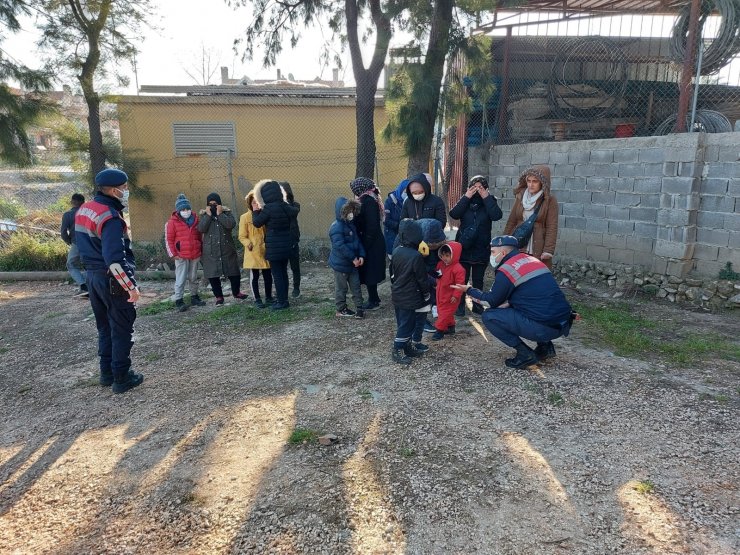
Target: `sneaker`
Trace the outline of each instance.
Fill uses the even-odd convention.
[[[407,342],[403,349],[406,356],[413,358],[418,357],[423,355],[423,351],[418,350],[412,342]]]
[[[434,341],[438,341],[444,338],[444,332],[437,330],[431,337],[432,340]]]
[[[348,308],[349,307],[346,307],[341,310],[338,310],[335,314],[336,317],[349,317],[356,316],[356,313]]]
[[[442,332],[447,335],[452,335],[456,333],[456,329],[454,325],[449,327],[448,328],[446,331]]]
[[[123,393],[141,384],[144,378],[142,374],[137,374],[129,371],[126,381],[120,382],[114,382],[112,386],[112,392],[118,394]]]
[[[89,292],[86,287],[83,290],[82,286],[75,294],[74,297],[77,298],[88,298],[89,296]]]
[[[407,365],[411,364],[411,358],[407,356],[403,348],[399,349],[394,346],[392,349],[392,360],[397,363]]]
[[[266,305],[271,305],[275,303],[275,299],[272,297],[267,297],[264,302],[265,302]]]
[[[275,303],[271,305],[271,309],[274,310],[280,310],[287,309],[291,306],[290,305],[288,301],[279,302],[281,301],[276,301]]]
[[[175,300],[175,307],[179,312],[183,312],[187,311],[188,307],[185,304],[182,298]]]
[[[260,309],[266,308],[266,306],[265,304],[261,299],[257,298],[254,302],[255,306]]]
[[[434,333],[437,331],[435,327],[431,323],[427,321],[424,325],[424,327],[423,331],[427,333]]]
[[[224,298],[222,297],[216,297],[215,299],[215,303],[217,306],[224,305]]]
[[[380,308],[380,303],[378,302],[373,302],[367,301],[367,302],[363,304],[360,308],[361,308],[366,311],[369,311],[376,310]]]
[[[358,308],[355,312],[354,318],[360,319],[364,318],[365,314],[364,315],[364,310],[360,308]]]
[[[197,295],[193,295],[195,296],[191,296],[190,302],[191,306],[204,306],[207,304]]]
[[[293,298],[297,298],[300,297],[301,293],[299,288],[295,287],[297,288],[293,288],[292,292],[292,296]]]
[[[414,342],[413,344],[415,349],[420,352],[425,352],[429,350],[429,346],[420,342]]]
[[[245,293],[241,292],[233,295],[234,298],[239,300],[243,300],[247,299],[247,295]]]

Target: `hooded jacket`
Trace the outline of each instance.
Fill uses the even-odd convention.
[[[416,220],[423,218],[432,218],[438,220],[444,228],[447,222],[445,206],[443,200],[439,197],[433,194],[431,190],[431,185],[424,174],[419,174],[409,178],[409,183],[406,188],[407,198],[404,202],[401,213],[401,219],[408,218]],[[416,201],[409,190],[410,185],[415,182],[421,184],[425,193],[425,197],[420,201]]]
[[[354,221],[347,220],[350,213],[356,214],[360,211],[360,203],[341,197],[335,201],[335,220],[329,228],[329,235],[331,242],[331,249],[328,262],[329,266],[335,271],[347,274],[357,270],[352,262],[357,258],[365,258],[365,250],[359,237]]]
[[[251,209],[254,193],[250,191],[246,198],[246,203],[249,208],[247,212],[240,217],[238,237],[244,248],[243,268],[248,269],[269,269],[270,265],[265,256],[266,252],[265,241],[265,228],[259,228],[253,225],[253,213]]]
[[[399,233],[397,238],[399,245],[393,252],[391,263],[391,295],[394,306],[401,309],[414,310],[421,308],[430,303],[430,290],[427,272],[423,257],[417,250],[422,238],[421,226],[416,221],[405,219],[399,223]]]
[[[549,166],[535,166],[525,171],[520,177],[519,181],[514,190],[515,201],[504,230],[504,235],[508,235],[524,221],[523,212],[522,197],[527,188],[526,179],[527,175],[534,175],[541,180],[543,193],[534,206],[540,206],[532,236],[532,255],[541,260],[543,251],[554,255],[555,251],[558,229],[558,208],[557,199],[551,193],[551,178]],[[552,267],[552,259],[542,261],[550,268]]]
[[[487,264],[490,254],[491,228],[492,222],[500,220],[503,215],[496,198],[490,192],[487,197],[483,198],[477,193],[471,198],[463,195],[456,205],[449,212],[450,217],[459,221],[459,226],[455,241],[460,241],[460,237],[464,230],[475,229],[471,246],[463,247],[461,261],[474,264]]]
[[[266,226],[265,238],[266,252],[266,260],[271,261],[289,260],[293,243],[291,232],[291,220],[297,216],[299,209],[287,203],[285,197],[285,192],[278,182],[273,180],[262,180],[254,187],[254,197],[263,209],[253,212],[253,223],[257,228]]]
[[[440,259],[436,267],[436,269],[439,275],[436,287],[436,299],[438,310],[452,304],[452,313],[456,309],[462,296],[461,292],[449,287],[454,284],[465,284],[465,270],[460,263],[460,258],[462,251],[462,247],[459,242],[449,241],[447,244],[450,248],[452,252],[452,262],[448,265]],[[453,297],[458,301],[454,304],[450,302]]]
[[[202,233],[203,249],[201,260],[205,278],[216,278],[222,276],[232,276],[240,274],[236,248],[232,233],[237,224],[233,214],[229,208],[224,206],[220,215],[214,216],[204,210],[199,211],[198,230]]]
[[[403,195],[409,183],[409,179],[404,179],[399,184],[396,189],[388,194],[384,204],[385,213],[384,228],[386,251],[388,255],[392,254],[396,237],[398,233],[398,229],[401,218],[401,213],[404,201]]]
[[[291,186],[288,182],[279,182],[285,193],[286,202],[297,209],[298,211],[295,216],[291,219],[291,238],[294,243],[293,247],[297,246],[300,240],[300,231],[298,221],[298,214],[300,211],[300,204],[295,201]]]
[[[198,228],[199,217],[195,214],[192,215],[193,220],[190,225],[179,215],[179,211],[175,210],[165,225],[165,243],[168,255],[172,258],[178,257],[187,260],[195,260],[201,257],[202,253],[202,235]]]

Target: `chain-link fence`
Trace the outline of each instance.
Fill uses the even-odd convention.
[[[498,144],[521,143],[539,141],[661,135],[673,132],[677,122],[682,70],[687,51],[688,2],[677,16],[637,15],[558,18],[552,14],[534,13],[500,14],[493,32],[492,49],[493,77],[497,87],[493,97],[470,117],[467,129],[469,146],[488,141]],[[731,132],[740,114],[740,5],[734,0],[706,0],[701,5],[694,79],[695,88],[687,78],[691,94],[687,95],[686,127],[709,132]]]

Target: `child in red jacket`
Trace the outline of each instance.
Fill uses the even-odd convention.
[[[202,252],[202,233],[197,229],[198,218],[184,194],[179,194],[176,200],[175,210],[165,225],[165,241],[168,255],[175,260],[175,304],[178,311],[182,312],[188,309],[183,300],[186,281],[189,281],[191,297],[189,302],[193,306],[202,306],[206,304],[199,298],[199,282],[197,276],[198,266]]]
[[[435,323],[435,332],[432,336],[432,340],[441,340],[445,334],[455,334],[455,312],[461,301],[461,296],[460,292],[452,288],[452,285],[465,283],[465,270],[459,261],[462,251],[462,245],[454,241],[450,241],[439,248],[438,253],[440,260],[436,267],[438,279],[436,289],[436,297],[438,317]]]

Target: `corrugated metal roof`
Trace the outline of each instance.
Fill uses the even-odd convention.
[[[664,14],[675,15],[687,4],[688,0],[529,0],[507,8],[506,1],[499,6],[499,11],[548,11],[552,12],[585,14],[592,13],[643,14]]]

